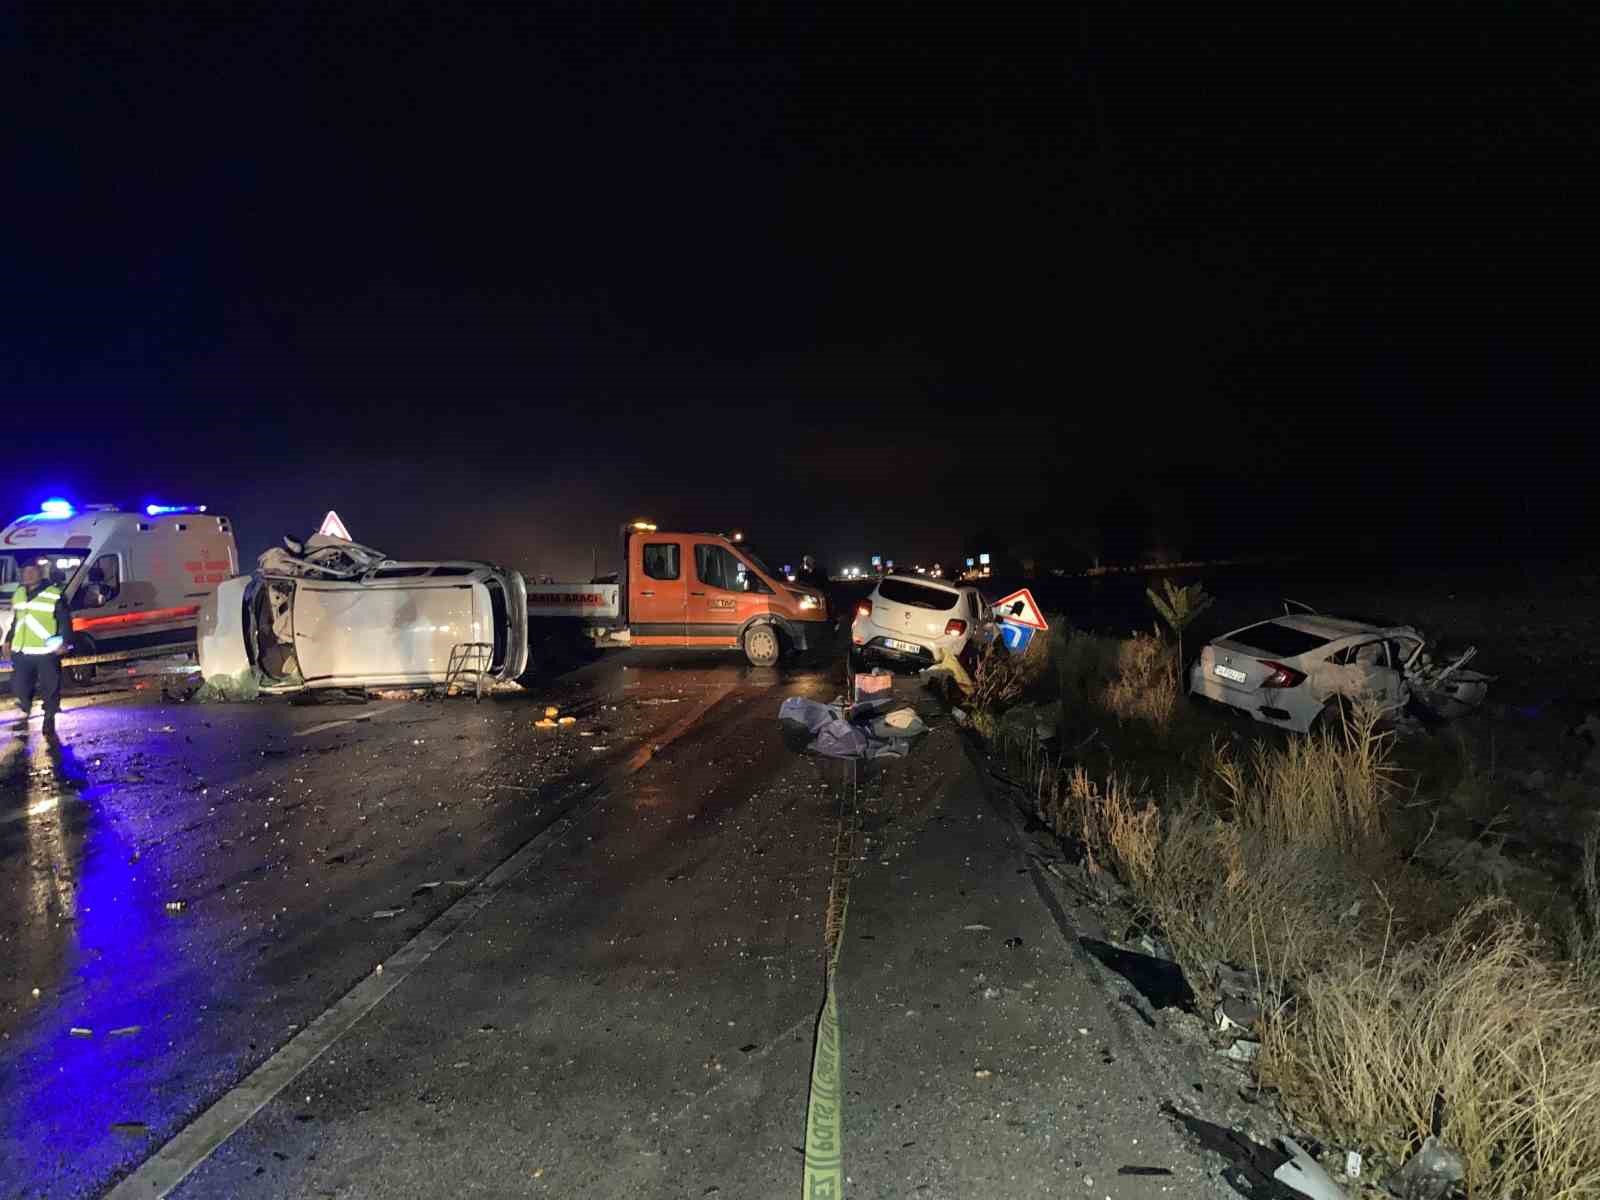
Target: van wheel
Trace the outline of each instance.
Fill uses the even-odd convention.
[[[96,674],[96,667],[92,664],[69,667],[66,672],[68,681],[77,686],[87,686],[94,681]],[[97,651],[91,638],[80,635],[74,638],[70,653],[74,656],[93,656]]]
[[[776,664],[780,660],[781,646],[776,629],[771,624],[754,625],[746,631],[743,641],[744,651],[750,664],[759,667],[768,667]]]

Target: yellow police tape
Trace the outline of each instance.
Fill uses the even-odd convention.
[[[803,1198],[807,1200],[839,1200],[843,1194],[842,1143],[842,1051],[836,999],[830,971],[825,1003],[817,1025],[807,1115]]]
[[[836,836],[833,867],[825,926],[826,964],[825,1002],[816,1027],[806,1126],[803,1200],[838,1200],[844,1194],[842,1145],[842,1043],[835,988],[836,970],[846,924],[851,866],[856,853],[858,794],[855,764],[852,760],[850,786]]]

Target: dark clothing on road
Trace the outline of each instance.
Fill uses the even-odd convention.
[[[44,717],[51,721],[60,708],[62,681],[60,657],[53,654],[34,655],[18,654],[13,659],[13,693],[24,716],[30,715],[35,694],[42,698]]]

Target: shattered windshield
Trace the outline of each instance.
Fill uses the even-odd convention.
[[[30,547],[26,551],[16,550],[0,553],[0,584],[10,585],[19,582],[22,567],[31,563],[39,564],[47,581],[59,586],[67,583],[84,561],[84,552],[80,550],[54,549]]]

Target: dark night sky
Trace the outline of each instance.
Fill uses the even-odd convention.
[[[1080,530],[1128,495],[1153,511],[1153,533],[1195,551],[1299,548],[1383,522],[1390,540],[1484,558],[1588,546],[1600,208],[1600,19],[1579,5],[1246,8],[1116,4],[1007,11],[905,4],[345,4],[32,4],[4,35],[22,140],[7,191],[0,388],[12,417],[0,507],[18,513],[53,491],[81,498],[203,500],[235,516],[246,556],[337,507],[356,536],[400,556],[478,555],[561,576],[609,561],[616,525],[635,514],[700,527],[743,526],[781,557],[812,549],[835,561],[880,549],[903,560],[958,552],[979,527]]]

